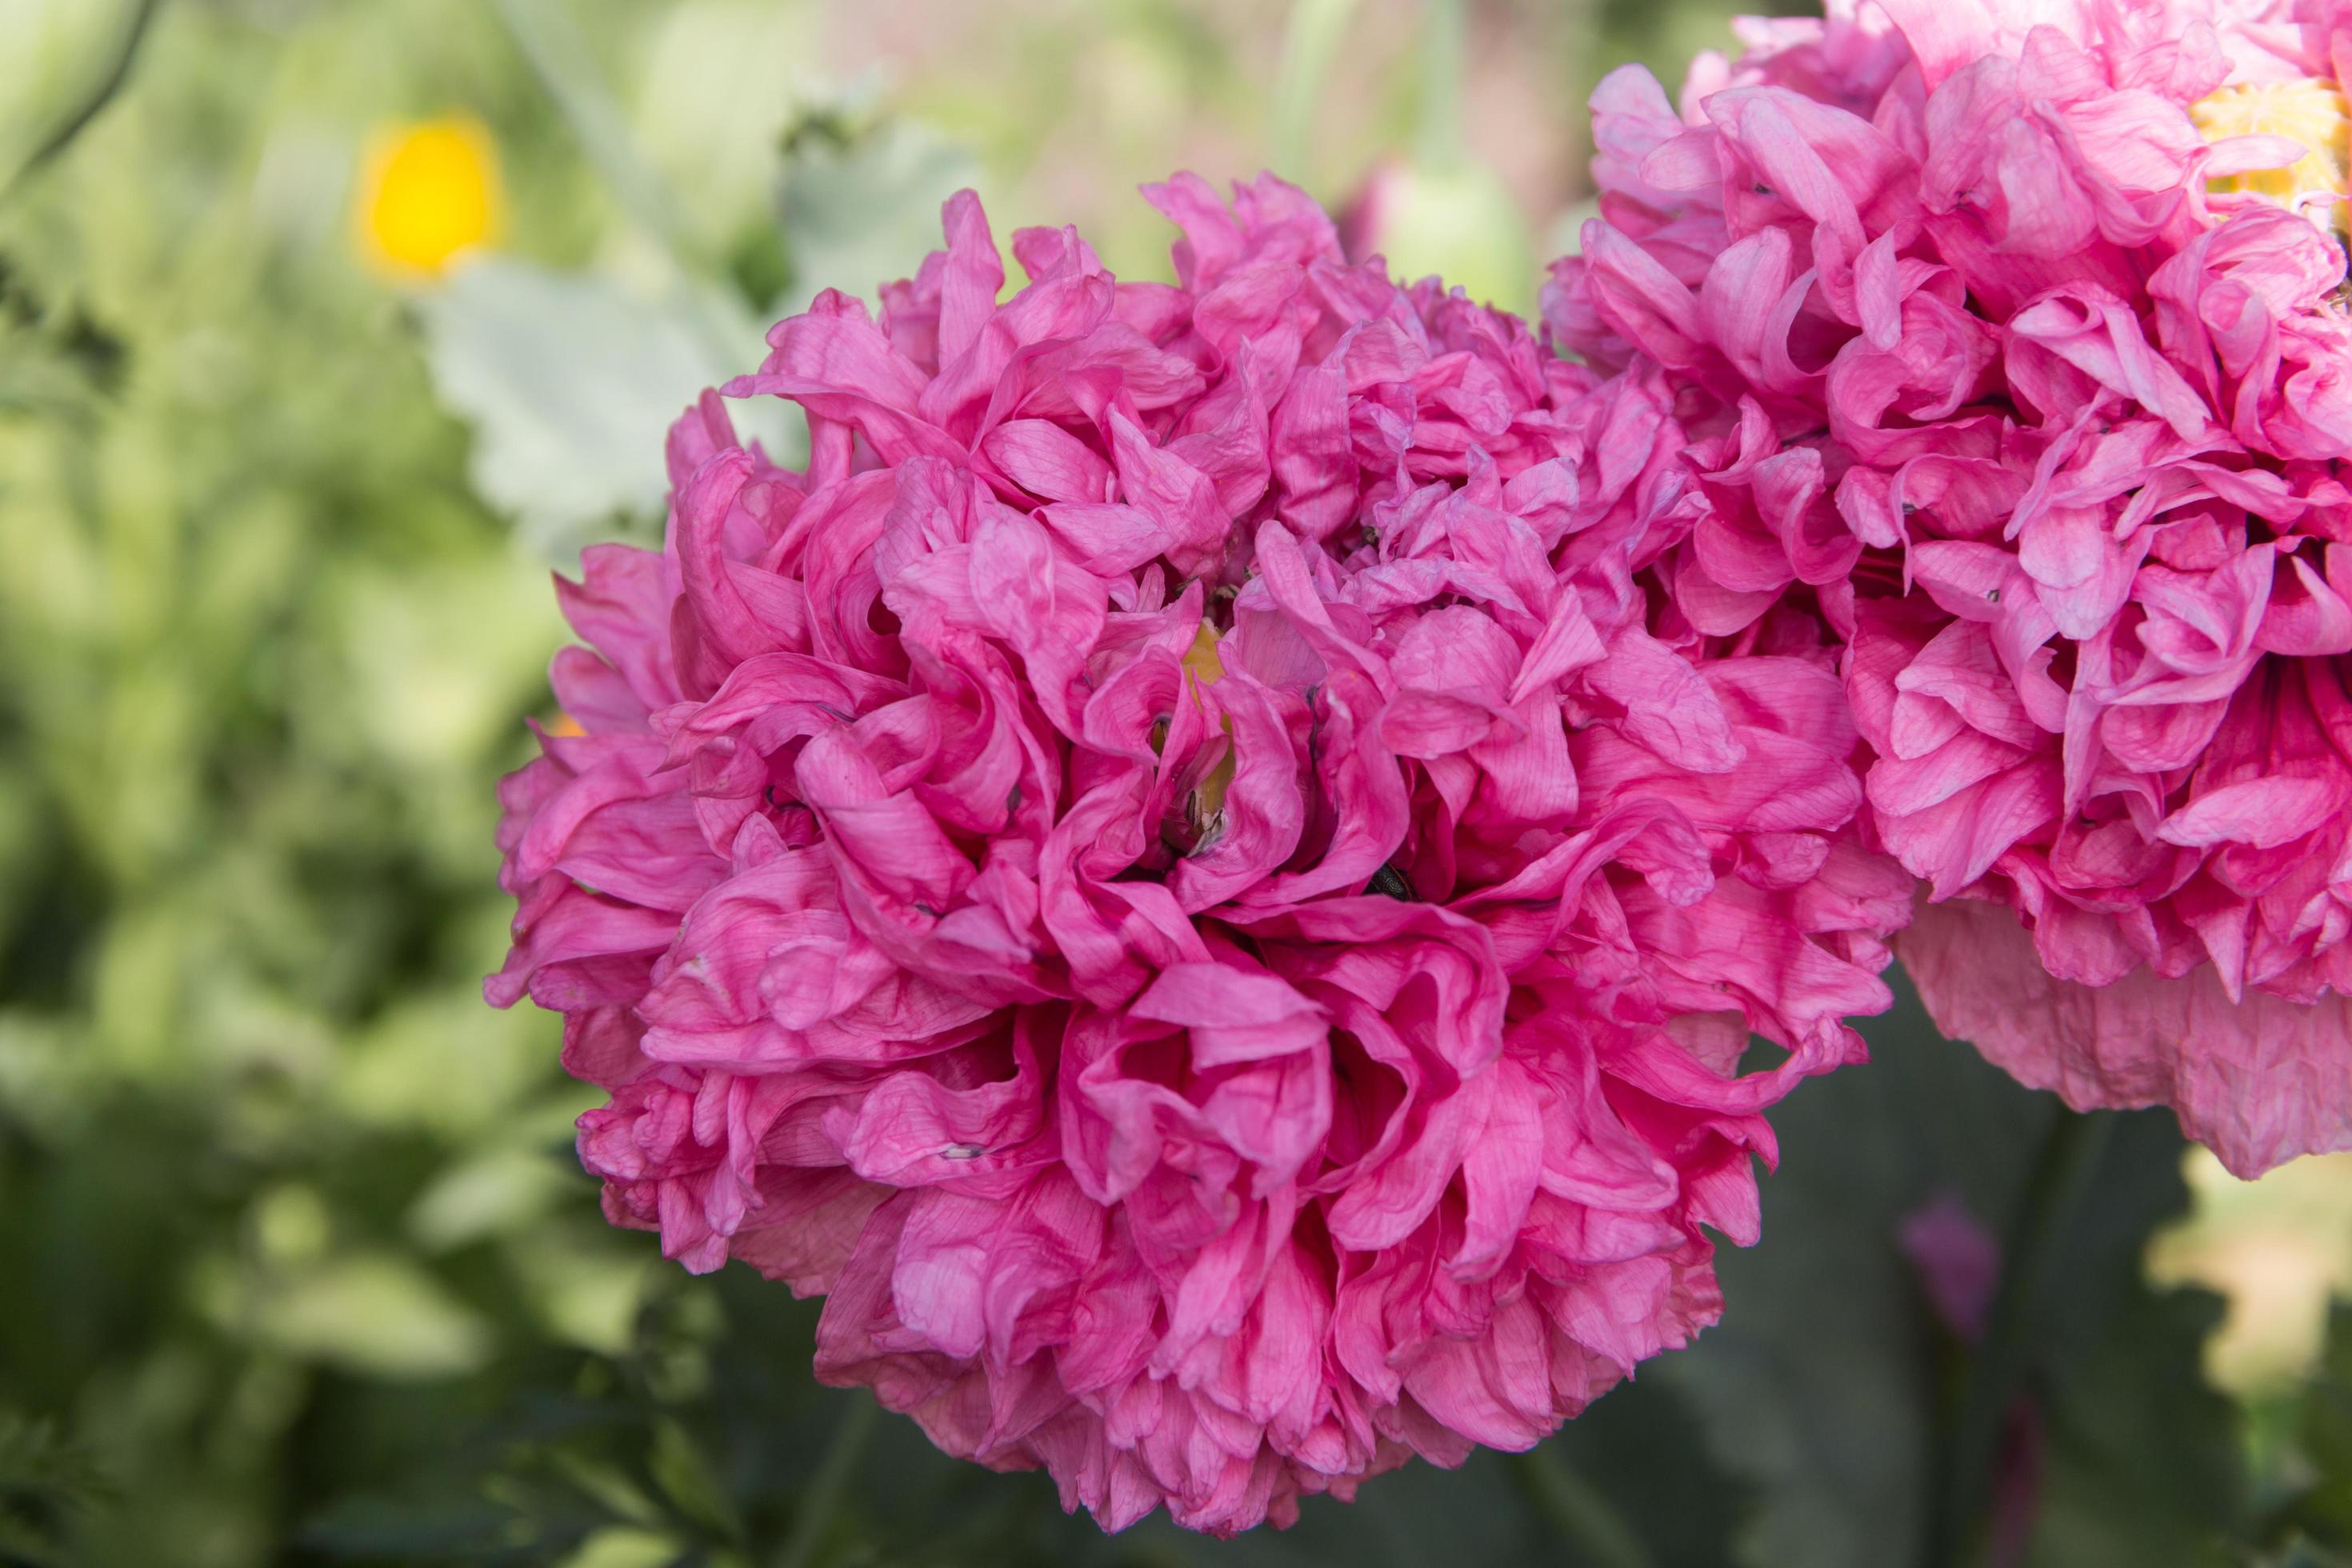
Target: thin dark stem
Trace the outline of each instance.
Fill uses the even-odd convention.
[[[80,104],[0,183],[0,201],[14,193],[32,174],[64,152],[114,100],[128,82],[143,41],[161,5],[161,0],[140,0],[125,26],[108,70]]]
[[[1629,1521],[1606,1494],[1568,1464],[1556,1441],[1543,1444],[1528,1452],[1509,1456],[1507,1460],[1526,1494],[1545,1516],[1558,1534],[1576,1549],[1580,1561],[1598,1568],[1654,1568],[1654,1560]]]
[[[810,1568],[877,1424],[878,1407],[870,1397],[859,1394],[843,1417],[795,1511],[792,1527],[773,1560],[773,1568]]]
[[[2004,1237],[2003,1268],[1984,1339],[1971,1359],[1968,1380],[1954,1423],[1926,1554],[1931,1568],[1968,1568],[1981,1562],[1989,1543],[1990,1516],[2008,1417],[2042,1349],[2057,1253],[2113,1131],[2113,1115],[2083,1115],[2059,1109]]]

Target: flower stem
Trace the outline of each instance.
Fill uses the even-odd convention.
[[[1947,1460],[1931,1520],[1926,1558],[1935,1568],[1962,1568],[1981,1562],[1990,1542],[1991,1507],[2008,1417],[2041,1352],[2059,1250],[2113,1132],[2114,1115],[2084,1115],[2058,1108],[2004,1237],[2002,1271],[1984,1339],[1971,1359],[1968,1379],[1951,1429]]]
[[[1654,1558],[1626,1518],[1607,1495],[1568,1464],[1556,1440],[1507,1458],[1523,1489],[1560,1536],[1578,1549],[1578,1560],[1598,1568],[1654,1568]]]
[[[854,1397],[799,1501],[790,1531],[773,1560],[773,1568],[810,1568],[877,1424],[878,1407],[873,1399],[861,1394]]]
[[[635,230],[656,248],[673,272],[672,285],[692,327],[722,364],[735,363],[740,352],[734,323],[714,309],[709,291],[695,286],[712,268],[672,195],[646,160],[621,109],[599,73],[593,51],[566,10],[550,0],[495,0],[494,7],[503,27],[579,145],[586,160]]]
[[[646,163],[622,112],[598,74],[592,51],[565,10],[544,0],[496,0],[495,9],[507,32],[594,169],[632,222],[683,268],[691,253],[684,220],[669,193]]]
[[[1423,39],[1423,95],[1419,109],[1415,153],[1417,162],[1429,168],[1451,168],[1462,160],[1464,150],[1462,107],[1465,25],[1463,0],[1427,0],[1427,16]]]
[[[1359,5],[1359,0],[1294,0],[1272,106],[1269,142],[1271,165],[1277,174],[1300,184],[1312,184],[1311,132],[1322,88]]]

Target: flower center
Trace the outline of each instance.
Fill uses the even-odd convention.
[[[1193,644],[1183,656],[1181,662],[1201,684],[1212,684],[1222,678],[1223,671],[1219,647],[1219,637],[1215,628],[1205,620],[1198,627]]]
[[[1193,790],[1190,805],[1196,835],[1210,835],[1219,828],[1226,794],[1234,773],[1236,759],[1229,742],[1225,753]],[[1217,632],[1205,620],[1198,629],[1194,643],[1182,658],[1184,667],[1201,685],[1214,684],[1223,674]],[[1226,733],[1231,736],[1231,722],[1223,721]]]
[[[2307,149],[2305,157],[2285,168],[2250,171],[2211,179],[2210,189],[2254,195],[2291,209],[2303,210],[2321,197],[2331,210],[2321,221],[2340,232],[2347,228],[2347,169],[2352,169],[2352,146],[2347,146],[2347,132],[2352,130],[2352,107],[2334,81],[2304,78],[2294,81],[2226,86],[2189,107],[2190,117],[2209,143],[2237,136],[2260,134],[2285,138]]]

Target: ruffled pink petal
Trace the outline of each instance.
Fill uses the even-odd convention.
[[[1230,202],[1182,176],[1149,195],[1181,227],[1176,286],[1121,284],[1072,230],[1024,230],[1012,248],[1031,281],[1013,296],[976,200],[948,203],[945,248],[884,294],[883,318],[835,293],[775,329],[762,370],[727,390],[795,400],[811,428],[805,471],[774,468],[706,397],[671,435],[671,525],[663,552],[596,551],[565,605],[583,637],[552,675],[575,725],[502,787],[502,882],[518,899],[515,950],[488,992],[566,1013],[565,1066],[609,1095],[579,1126],[609,1215],[698,1272],[735,1258],[825,1301],[816,1374],[870,1388],[948,1451],[998,1468],[1041,1468],[1110,1530],[1164,1508],[1182,1526],[1231,1534],[1421,1457],[1458,1465],[1476,1444],[1524,1448],[1717,1317],[1714,1239],[1755,1240],[1765,1110],[1803,1077],[1861,1057],[1845,1015],[1885,1006],[1885,938],[1910,912],[1901,869],[1861,842],[1864,795],[1828,619],[1778,589],[1834,580],[1853,552],[1817,455],[1776,460],[1760,405],[1736,443],[1681,423],[1654,374],[1604,378],[1560,361],[1526,323],[1343,258],[1332,224],[1296,189],[1264,178]],[[1748,499],[1700,564],[1767,593],[1731,619],[1685,616],[1667,585],[1717,480]],[[1872,194],[1804,161],[1788,110],[1750,129],[1814,177],[1816,205],[1853,230]],[[1884,247],[1825,252],[1882,328],[1905,276]],[[1982,708],[1981,649],[1914,700]],[[1787,1047],[1772,1070],[1738,1071],[1752,1034]],[[2318,598],[2280,637],[2329,635]]]
[[[2202,133],[2212,93],[2324,92],[2341,83],[2347,28],[2204,3],[2149,10],[2110,0],[1887,0],[1742,26],[1747,53],[1695,67],[1679,112],[1634,68],[1606,80],[1593,101],[1600,216],[1544,295],[1555,338],[1666,403],[1689,439],[1675,475],[1690,522],[1658,538],[1677,619],[1700,637],[1756,639],[1792,605],[1832,629],[1865,774],[1868,836],[1924,882],[1937,909],[2001,952],[1969,961],[1960,940],[1910,939],[1924,991],[2029,1083],[2061,1085],[2077,1104],[2168,1103],[2243,1170],[2339,1143],[2338,1083],[2312,1084],[2352,977],[2352,708],[2341,663],[2352,629],[2339,575],[2352,425],[2339,205],[2244,176],[2328,153],[2284,137]],[[1598,673],[1648,749],[1697,770],[1707,754],[1685,679],[1654,659]]]
[[[2352,1005],[2339,994],[2303,1005],[2254,990],[2233,1002],[2210,966],[2168,980],[2142,967],[2103,987],[2053,978],[2041,963],[2032,939],[2004,910],[1972,900],[1924,907],[1897,946],[1936,1024],[1947,1036],[1967,1040],[2029,1086],[2054,1089],[2075,1110],[2170,1106],[2187,1136],[2207,1144],[2233,1173],[2251,1178],[2298,1154],[2352,1150]]]

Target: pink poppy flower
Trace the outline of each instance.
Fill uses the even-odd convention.
[[[1700,62],[1679,115],[1643,72],[1619,71],[1594,98],[1602,205],[1580,258],[1557,265],[1546,312],[1559,336],[1605,368],[1655,363],[1675,389],[1709,509],[1665,569],[1694,624],[1726,637],[1793,588],[1810,594],[1848,641],[1845,685],[1869,751],[1869,821],[1879,841],[1926,883],[1927,904],[1901,946],[1931,1013],[2031,1085],[2057,1088],[2076,1107],[2165,1104],[2241,1174],[2309,1151],[2352,1147],[2352,946],[2351,491],[2352,325],[2343,310],[2347,12],[2117,0],[1880,0],[1750,27],[1746,58]]]
[[[835,292],[773,330],[767,362],[726,395],[788,396],[809,416],[811,459],[796,472],[737,442],[720,395],[707,395],[671,432],[672,510],[664,550],[593,549],[562,601],[587,647],[556,657],[555,694],[579,726],[505,784],[505,884],[519,900],[513,953],[488,994],[562,1011],[569,1069],[611,1093],[579,1126],[610,1215],[696,1271],[735,1258],[825,1300],[816,1372],[914,1415],[943,1449],[1001,1468],[1040,1467],[1113,1530],[1165,1505],[1182,1525],[1230,1533],[1403,1462],[1528,1446],[1719,1313],[1710,1233],[1752,1241],[1768,1107],[1801,1078],[1860,1057],[1846,1016],[1884,1006],[1885,932],[1909,914],[1909,879],[1855,841],[1857,741],[1818,616],[1792,599],[1717,640],[1675,611],[1653,568],[1690,530],[1677,427],[1654,374],[1602,379],[1554,355],[1521,321],[1342,258],[1324,214],[1269,177],[1224,204],[1189,176],[1147,193],[1181,227],[1174,286],[1116,281],[1072,230],[1014,236],[1029,281],[1011,295],[977,200],[947,204],[947,247],[885,294],[881,320]],[[1788,1052],[1769,1069],[1738,1070],[1753,1033]]]

